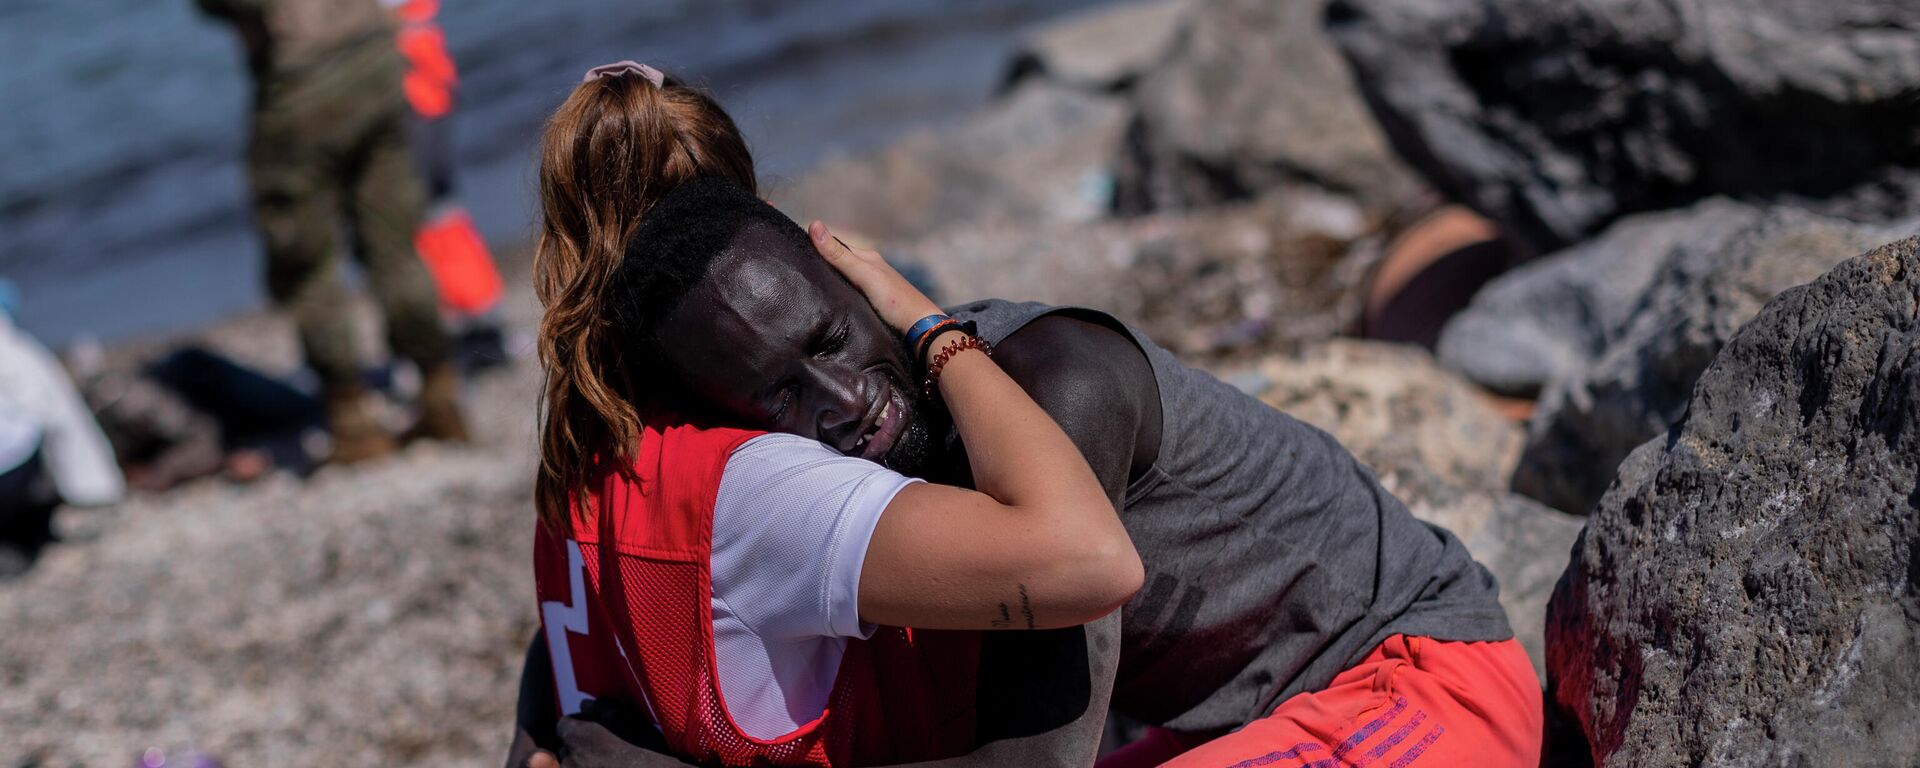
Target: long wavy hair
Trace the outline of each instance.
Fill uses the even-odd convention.
[[[545,373],[536,504],[541,522],[567,530],[569,505],[609,469],[630,473],[642,420],[634,402],[636,377],[629,345],[617,338],[608,314],[608,286],[640,221],[661,198],[693,179],[715,175],[757,194],[751,153],[734,122],[710,95],[668,75],[659,87],[638,72],[598,77],[578,85],[547,123],[542,140],[539,178],[542,218],[533,271],[536,293],[544,311],[539,327],[538,352]]]

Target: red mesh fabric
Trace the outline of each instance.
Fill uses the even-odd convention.
[[[628,556],[619,557],[623,602],[613,610],[627,617],[615,624],[631,627],[633,643],[642,662],[640,675],[644,688],[653,695],[655,715],[670,745],[685,758],[728,765],[847,765],[831,758],[846,755],[844,733],[834,741],[838,749],[829,750],[829,734],[819,726],[830,719],[826,717],[774,742],[759,742],[738,731],[724,709],[711,654],[710,603],[704,589],[691,588],[703,582],[705,566]],[[673,598],[669,595],[699,595],[698,601]]]
[[[641,483],[610,478],[591,508],[575,512],[572,533],[580,548],[589,628],[585,634],[567,631],[569,660],[583,694],[645,701],[673,752],[690,761],[729,766],[842,766],[899,762],[965,753],[972,738],[972,684],[977,661],[978,633],[919,633],[886,627],[870,641],[849,642],[828,707],[821,717],[782,738],[765,742],[742,733],[727,714],[717,682],[712,639],[710,564],[711,517],[721,470],[733,449],[756,433],[672,428],[644,433],[636,468]],[[567,541],[543,531],[536,538],[536,586],[543,608],[571,600]]]

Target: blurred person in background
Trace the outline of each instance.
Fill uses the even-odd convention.
[[[296,322],[307,362],[319,376],[333,439],[332,462],[353,463],[392,453],[399,443],[379,418],[362,379],[334,232],[342,223],[384,316],[391,351],[419,366],[422,376],[419,418],[403,437],[465,441],[468,433],[458,404],[460,379],[438,309],[434,283],[412,244],[422,222],[426,196],[407,144],[408,114],[392,19],[376,0],[195,0],[204,12],[230,23],[241,39],[255,84],[249,165],[256,219],[266,244],[268,291]]]
[[[125,485],[107,441],[58,361],[39,343],[11,323],[12,289],[0,280],[0,578],[23,573],[53,537],[51,527],[54,510],[62,503],[84,506],[113,504],[124,497]]]
[[[294,386],[198,346],[188,345],[153,359],[129,364],[113,364],[97,342],[87,341],[66,350],[66,363],[94,416],[108,438],[129,485],[145,491],[163,491],[192,480],[215,475],[237,482],[252,481],[277,468],[305,476],[326,458],[324,435],[325,413],[320,403]]]
[[[443,305],[453,316],[459,358],[467,371],[502,365],[506,358],[499,306],[505,290],[492,255],[457,193],[453,117],[458,95],[458,72],[438,20],[439,0],[381,0],[398,24],[397,43],[406,65],[402,86],[413,117],[411,134],[412,148],[428,189],[426,217],[416,237],[416,247],[434,279]]]

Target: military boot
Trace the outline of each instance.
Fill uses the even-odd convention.
[[[329,463],[347,465],[381,457],[396,452],[398,443],[381,422],[364,390],[355,387],[329,392],[326,398],[333,448]]]
[[[470,437],[459,402],[460,382],[456,367],[450,363],[443,363],[424,369],[423,374],[419,419],[407,434],[407,440],[426,439],[458,443],[468,442]]]

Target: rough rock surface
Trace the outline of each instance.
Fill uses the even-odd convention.
[[[1307,347],[1298,354],[1267,360],[1247,374],[1249,385],[1264,402],[1333,434],[1364,463],[1383,473],[1409,467],[1420,467],[1442,483],[1462,488],[1502,489],[1519,453],[1521,429],[1492,410],[1469,383],[1435,365],[1431,357],[1414,346],[1339,339]]]
[[[1584,514],[1612,481],[1613,471],[1634,447],[1662,432],[1685,411],[1695,380],[1735,331],[1779,291],[1812,279],[1841,261],[1915,230],[1910,224],[1895,228],[1858,224],[1781,207],[1769,209],[1756,222],[1712,250],[1677,249],[1650,282],[1624,326],[1612,334],[1604,352],[1581,373],[1550,385],[1538,406],[1513,484],[1514,489],[1564,511]]]
[[[1130,97],[1136,111],[1117,169],[1117,209],[1124,213],[1197,207],[1225,200],[1247,198],[1289,182],[1308,182],[1356,197],[1371,210],[1390,211],[1416,197],[1423,186],[1393,155],[1361,100],[1347,68],[1319,24],[1324,0],[1209,0],[1191,14],[1163,65],[1143,76]]]
[[[966,120],[945,130],[915,133],[872,155],[833,157],[807,175],[770,189],[770,197],[799,222],[819,218],[885,244],[926,236],[947,227],[992,219],[1001,225],[1085,221],[1104,215],[1112,200],[1112,181],[1106,167],[1128,120],[1122,100],[1033,79]]]
[[[1085,223],[977,221],[888,249],[888,254],[928,266],[945,295],[954,302],[986,297],[1086,305],[1109,311],[1140,327],[1161,344],[1194,360],[1212,360],[1244,353],[1292,349],[1302,342],[1328,338],[1352,329],[1358,319],[1365,275],[1379,254],[1371,236],[1378,227],[1350,199],[1301,188],[1193,214],[1169,214]]]
[[[536,626],[531,568],[534,403],[540,390],[529,338],[515,336],[511,367],[468,384],[465,401],[476,442],[467,446],[415,445],[392,459],[349,468],[326,468],[304,482],[282,475],[241,487],[210,479],[101,510],[61,509],[55,523],[61,537],[29,573],[0,587],[0,764],[28,766],[126,766],[152,746],[176,758],[189,748],[212,754],[227,766],[495,765],[505,754],[522,658]],[[198,341],[262,370],[288,374],[299,362],[297,337],[284,319],[251,315],[202,331]],[[503,307],[509,328],[531,328],[537,316],[523,255],[502,253],[511,288]],[[372,318],[372,301],[361,297],[344,308],[364,320]],[[379,349],[375,323],[362,323],[367,349]],[[115,354],[163,348],[149,340]]]
[[[524,362],[512,372],[477,384],[470,400],[479,445],[454,450],[424,444],[374,466],[326,469],[304,483],[281,475],[243,488],[207,480],[165,495],[141,496],[111,511],[63,510],[57,524],[65,540],[50,547],[31,573],[0,590],[0,760],[9,765],[131,765],[146,748],[203,750],[229,765],[331,766],[344,764],[465,765],[496,763],[505,754],[521,657],[535,627],[528,553],[531,544],[532,418],[538,374]]]
[[[1631,0],[1333,0],[1326,21],[1397,150],[1441,191],[1498,221],[1539,254],[1572,244],[1627,213],[1675,207],[1710,195],[1836,197],[1834,212],[1875,219],[1892,218],[1911,206],[1920,159],[1920,137],[1910,127],[1920,120],[1920,4],[1882,0],[1701,0],[1686,3]]]
[[[1470,306],[1448,321],[1440,336],[1436,353],[1442,362],[1475,382],[1503,395],[1533,397],[1552,382],[1576,376],[1604,352],[1609,341],[1629,322],[1649,284],[1678,251],[1711,251],[1761,216],[1757,208],[1716,198],[1682,210],[1635,215],[1621,221],[1594,239],[1507,272],[1479,290]]]
[[[1044,25],[1027,36],[1011,64],[1005,81],[1012,86],[1033,77],[1088,91],[1102,92],[1119,91],[1131,87],[1140,75],[1163,62],[1184,17],[1195,4],[1194,0],[1149,0],[1099,8]]]
[[[1920,763],[1920,700],[1912,691],[1920,676],[1920,237],[1878,248],[1776,298],[1721,351],[1695,387],[1687,417],[1670,433],[1636,449],[1594,514],[1549,608],[1548,641],[1556,752],[1568,765],[1591,760],[1606,766],[1789,765],[1912,766]]]
[[[1382,483],[1418,517],[1452,530],[1499,580],[1501,604],[1538,670],[1544,671],[1543,623],[1547,600],[1582,521],[1504,490],[1519,447],[1520,429],[1494,412],[1470,383],[1436,365],[1431,357],[1417,347],[1338,339],[1225,374],[1226,379],[1293,416],[1331,433],[1379,476]]]

